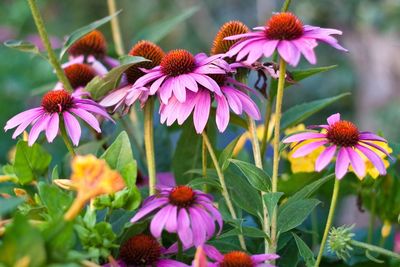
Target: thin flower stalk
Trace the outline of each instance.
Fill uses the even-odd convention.
[[[225,178],[223,172],[220,167],[215,153],[213,149],[210,141],[206,133],[204,132],[203,131],[202,135],[207,147],[209,153],[213,162],[215,168],[222,188],[222,194],[223,196],[229,211],[231,215],[234,220],[237,220],[237,216],[228,192],[227,187],[225,182]],[[240,234],[238,237],[241,247],[243,250],[247,250],[245,242],[243,235]]]
[[[49,61],[55,71],[57,76],[60,81],[64,85],[64,89],[71,93],[73,90],[54,52],[51,46],[49,39],[43,20],[36,2],[36,0],[28,0],[29,6],[37,28],[41,39],[45,47],[48,54]]]
[[[149,99],[146,104],[144,108],[144,136],[145,150],[147,162],[148,169],[149,183],[149,194],[152,195],[155,193],[156,179],[156,165],[155,161],[154,138],[153,120],[154,104],[154,99]]]
[[[111,27],[112,35],[115,46],[116,51],[119,56],[125,55],[124,54],[124,47],[120,28],[118,16],[114,16],[111,20]],[[116,4],[115,0],[107,0],[108,9],[109,11],[109,15],[114,15],[117,11]]]

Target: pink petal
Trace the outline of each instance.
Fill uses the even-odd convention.
[[[77,119],[68,112],[63,112],[63,116],[67,133],[70,138],[71,138],[72,142],[75,146],[78,146],[81,135],[81,128]]]
[[[71,108],[70,111],[71,112],[82,119],[83,120],[87,123],[99,133],[101,132],[100,126],[98,121],[95,116],[88,112],[83,109],[81,109]]]
[[[34,117],[37,115],[42,114],[43,110],[42,106],[37,108],[35,108],[27,110],[16,115],[9,120],[8,120],[4,129],[6,131],[9,129],[11,129],[23,123],[29,116],[29,118]]]
[[[59,124],[59,114],[57,113],[53,113],[51,116],[46,129],[46,136],[49,143],[51,143],[57,135],[58,134]]]
[[[182,208],[181,208],[178,213],[178,230],[177,228],[178,235],[184,246],[184,247],[188,247],[192,245],[193,239],[193,235],[192,231],[190,227],[190,219],[186,209]]]
[[[328,117],[327,120],[328,124],[331,125],[332,125],[337,122],[340,121],[340,113],[335,113],[337,114],[334,114]]]
[[[332,159],[335,154],[336,150],[336,146],[334,145],[332,145],[325,149],[319,156],[316,161],[315,166],[316,171],[319,172],[323,169],[330,163]]]
[[[343,147],[341,148],[340,148],[337,156],[335,170],[336,178],[338,179],[342,179],[347,172],[350,162],[350,160],[347,152],[345,148]]]
[[[200,92],[198,92],[196,98],[196,104],[194,110],[193,119],[196,131],[198,134],[202,133],[207,123],[209,115],[210,109],[210,96],[208,92],[204,91]]]
[[[315,40],[303,38],[300,38],[292,41],[295,45],[301,52],[308,61],[312,64],[316,64],[316,56],[314,50],[314,49],[317,45],[317,43]]]
[[[225,97],[224,96],[220,97],[221,96],[215,96],[216,102],[217,100],[216,118],[216,122],[218,130],[221,132],[225,131],[226,127],[227,128],[229,121],[230,114],[229,109],[228,103]]]
[[[373,164],[382,176],[386,174],[386,168],[384,163],[380,156],[370,149],[362,145],[356,145],[356,148],[364,154]]]
[[[160,238],[161,236],[162,231],[165,225],[171,211],[171,209],[174,207],[171,205],[167,205],[157,212],[155,216],[153,218],[150,225],[150,230],[152,234],[155,238]]]
[[[365,164],[363,160],[360,156],[356,151],[349,147],[346,148],[346,149],[352,166],[356,174],[360,177],[364,177],[366,174],[366,168]]]
[[[326,138],[326,134],[311,132],[302,132],[304,133],[294,134],[283,139],[282,143],[287,143],[298,142],[306,140],[315,139]]]
[[[281,40],[278,45],[277,47],[280,55],[286,62],[293,66],[297,66],[299,62],[300,58],[300,52],[298,49],[291,41]]]
[[[50,115],[48,114],[43,114],[33,125],[28,137],[28,145],[31,146],[33,145],[39,136],[39,135],[46,127],[50,119]]]
[[[265,57],[270,57],[274,52],[279,42],[279,40],[270,40],[266,42],[265,43],[262,48],[263,53]]]
[[[203,225],[207,222],[204,222],[201,216],[195,208],[189,208],[189,210],[191,225],[193,236],[193,243],[196,247],[197,246],[203,245],[206,241],[206,234],[205,225]]]

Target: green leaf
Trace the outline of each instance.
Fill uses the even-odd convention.
[[[44,266],[46,262],[46,254],[44,241],[39,230],[31,226],[26,218],[18,214],[14,217],[13,222],[9,228],[7,228],[2,244],[0,246],[0,261],[8,266],[17,266],[16,263],[23,258],[27,259],[30,267]]]
[[[266,192],[263,196],[263,200],[267,208],[268,214],[272,215],[274,212],[280,199],[284,193],[282,192]],[[272,216],[268,216],[269,221],[271,222]]]
[[[118,136],[108,149],[104,152],[101,158],[106,160],[106,161],[111,168],[120,172],[125,181],[126,185],[130,188],[135,187],[137,174],[136,167],[136,161],[134,160],[130,142],[127,133],[123,130]]]
[[[288,199],[286,203],[283,205],[286,205],[299,200],[309,198],[315,192],[324,184],[336,176],[333,174],[331,174],[317,180],[306,186],[301,189]]]
[[[16,148],[16,152],[14,164],[14,170],[16,175],[18,179],[21,184],[25,184],[29,183],[45,173],[51,161],[51,155],[47,152],[38,144],[34,144],[30,147],[27,142],[20,140],[17,144]]]
[[[307,245],[299,236],[294,233],[292,233],[293,236],[299,251],[300,256],[302,257],[307,267],[312,267],[315,265],[315,261],[313,252],[312,251]]]
[[[196,178],[191,180],[187,185],[193,188],[199,189],[203,189],[204,187],[204,185],[209,185],[218,189],[219,190],[221,190],[221,186],[219,182],[219,181],[216,180],[209,177],[205,178],[203,177],[199,177],[201,178]]]
[[[259,168],[252,164],[243,161],[232,159],[230,161],[235,164],[244,175],[252,186],[256,189],[260,191],[267,192],[269,192],[271,188],[271,179],[269,175],[263,170]]]
[[[302,224],[312,211],[320,202],[319,200],[315,199],[301,199],[284,205],[279,209],[278,214],[278,232],[283,233],[288,231]]]
[[[236,138],[230,143],[229,143],[221,153],[218,160],[222,170],[223,171],[227,169],[230,163],[229,159],[232,157],[233,151],[240,137],[240,136]]]
[[[344,93],[337,96],[313,101],[294,106],[289,109],[282,114],[281,125],[282,130],[296,125],[302,122],[311,116],[324,108],[341,99],[351,94],[349,93]]]
[[[10,48],[18,50],[24,52],[36,54],[39,54],[40,52],[37,46],[30,42],[21,40],[8,40],[4,42],[4,45]]]
[[[8,214],[16,209],[17,209],[17,207],[25,201],[23,198],[15,197],[14,198],[10,198],[8,199],[4,198],[0,198],[0,217],[2,217],[7,214]]]
[[[200,10],[198,6],[195,6],[188,9],[179,12],[178,14],[164,20],[155,23],[143,28],[137,33],[133,39],[132,43],[135,43],[141,40],[148,40],[157,43],[177,27],[177,25],[181,23],[193,15],[196,11]]]
[[[191,175],[184,175],[187,171],[201,167],[201,152],[202,140],[200,135],[196,134],[194,127],[191,121],[184,125],[179,139],[177,143],[176,149],[172,161],[172,168],[177,184],[186,184],[195,176]]]
[[[331,65],[329,66],[319,67],[306,69],[300,70],[295,70],[291,71],[292,77],[296,82],[298,82],[304,79],[319,73],[325,72],[333,69],[337,67],[337,65]],[[287,84],[287,86],[290,86],[290,84]]]
[[[73,198],[72,196],[66,193],[59,188],[55,185],[47,184],[43,182],[39,182],[38,187],[38,193],[40,197],[42,203],[47,209],[48,213],[51,217],[55,219],[59,219],[70,206],[72,204]]]
[[[97,76],[90,81],[85,88],[86,91],[88,91],[93,99],[98,100],[104,96],[109,92],[117,87],[120,80],[121,76],[127,69],[133,65],[141,62],[150,61],[142,57],[136,56],[131,56],[127,64],[120,65],[112,69],[103,77]]]
[[[72,45],[77,41],[90,32],[110,21],[113,17],[117,16],[121,11],[121,10],[113,14],[103,18],[95,21],[85,26],[78,29],[68,36],[61,50],[60,55],[60,59],[62,58],[71,45]]]
[[[222,234],[218,237],[218,239],[222,239],[228,237],[235,236],[239,236],[237,235],[242,234],[247,237],[256,238],[268,238],[268,237],[265,232],[255,227],[249,227],[243,226],[243,227],[230,230]]]
[[[227,172],[225,176],[226,182],[229,189],[232,200],[235,204],[237,206],[249,213],[262,218],[262,205],[260,193],[253,187],[249,184],[247,180],[242,177],[243,176],[232,174],[234,173]]]

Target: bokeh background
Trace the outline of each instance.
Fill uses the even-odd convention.
[[[337,64],[337,68],[309,79],[295,86],[286,93],[285,108],[302,102],[336,95],[343,92],[352,92],[350,96],[311,118],[311,122],[321,122],[325,115],[339,111],[347,118],[355,120],[361,128],[377,131],[382,131],[387,138],[395,142],[400,140],[398,129],[400,122],[400,88],[400,43],[399,38],[400,0],[339,0],[335,1],[321,0],[293,0],[290,9],[296,13],[305,23],[341,29],[344,33],[340,40],[350,51],[347,55],[323,45],[318,46],[318,66]],[[177,48],[184,48],[194,52],[209,51],[212,40],[220,25],[229,20],[240,20],[251,27],[262,24],[275,11],[279,10],[282,1],[199,0],[150,1],[144,0],[117,0],[117,6],[124,11],[120,17],[125,46],[128,50],[145,28],[158,23],[170,23],[171,18],[177,17],[192,7],[197,6],[197,11],[160,40],[160,45],[166,50]],[[19,112],[39,102],[41,93],[54,84],[55,78],[48,64],[42,58],[14,50],[0,45],[0,125],[5,125],[6,119]],[[59,47],[66,35],[78,28],[107,15],[106,0],[97,0],[81,1],[77,0],[61,1],[39,0],[40,5],[55,47]],[[26,0],[2,0],[0,4],[0,42],[10,39],[28,40],[35,43],[39,42]],[[10,137],[10,133],[0,133],[0,151],[6,152],[15,142]],[[101,28],[109,41],[110,54],[115,53],[112,45],[109,23]],[[0,161],[5,162],[5,153],[1,153]],[[303,61],[301,67],[310,67]]]

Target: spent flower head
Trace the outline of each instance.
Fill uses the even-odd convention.
[[[117,192],[125,187],[125,183],[121,175],[116,171],[110,168],[104,159],[99,159],[92,155],[87,155],[85,156],[76,156],[72,161],[72,171],[70,188],[77,191],[77,196],[75,199],[73,204],[64,216],[65,220],[71,220],[78,215],[85,204],[90,200],[98,196],[105,194],[111,194]]]

